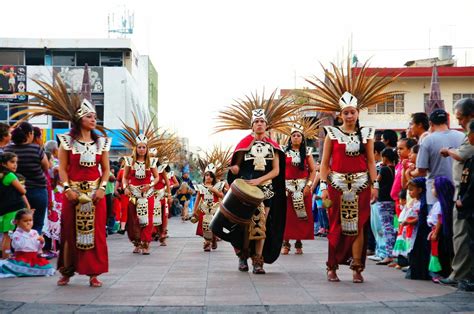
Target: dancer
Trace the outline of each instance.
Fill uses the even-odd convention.
[[[239,129],[252,129],[252,134],[248,135],[238,143],[232,157],[228,179],[229,185],[237,178],[243,178],[250,185],[259,187],[265,195],[265,199],[256,210],[249,228],[240,226],[234,231],[236,235],[232,242],[239,259],[239,271],[248,271],[247,259],[251,253],[253,265],[253,274],[265,274],[263,263],[272,263],[279,257],[285,227],[286,205],[284,180],[285,166],[284,154],[279,145],[271,139],[267,132],[269,129],[280,130],[285,128],[296,107],[289,98],[285,97],[277,99],[275,90],[266,100],[264,96],[253,95],[237,102],[220,113],[219,118],[221,124],[216,128],[217,132],[226,130]]]
[[[216,155],[220,152],[216,146],[211,154],[206,154],[206,158],[200,158],[199,163],[203,176],[203,184],[196,185],[197,197],[194,206],[193,213],[193,217],[198,217],[193,221],[198,221],[196,235],[202,236],[204,239],[203,250],[206,252],[217,249],[217,238],[212,232],[210,228],[210,224],[213,217],[219,207],[220,201],[224,195],[223,191],[225,186],[225,181],[220,181],[216,178],[221,178],[228,164],[221,164]]]
[[[16,113],[17,116],[25,115],[22,120],[30,119],[35,116],[52,115],[58,119],[71,122],[72,126],[69,133],[57,135],[60,141],[59,158],[59,175],[63,186],[65,197],[62,208],[61,225],[60,255],[58,259],[58,269],[62,276],[57,283],[60,287],[66,285],[75,272],[86,275],[90,277],[89,283],[91,287],[102,287],[102,282],[98,280],[97,276],[108,271],[108,255],[105,230],[106,220],[105,187],[109,177],[109,152],[111,144],[110,138],[100,137],[96,134],[95,128],[105,134],[104,127],[97,125],[95,108],[92,103],[86,98],[74,93],[70,94],[60,77],[56,76],[54,86],[38,80],[34,80],[47,94],[24,92],[33,99],[37,99],[42,103],[29,103],[18,107],[28,107]]]
[[[286,172],[285,177],[286,181],[287,199],[286,225],[284,235],[284,240],[281,254],[287,255],[291,249],[290,239],[295,239],[295,254],[299,255],[303,253],[303,245],[301,240],[314,240],[314,223],[312,211],[312,196],[315,178],[316,178],[316,169],[312,154],[312,148],[306,146],[306,139],[310,139],[315,138],[319,131],[318,124],[313,123],[309,118],[299,117],[292,126],[285,151],[286,155]]]
[[[309,107],[318,111],[339,112],[343,124],[337,127],[325,126],[327,134],[324,143],[321,165],[320,187],[323,201],[332,200],[332,205],[329,213],[330,230],[328,236],[329,250],[328,248],[327,277],[328,281],[335,282],[339,281],[336,271],[339,264],[349,264],[353,272],[353,283],[360,283],[364,281],[362,275],[365,265],[367,242],[366,235],[370,213],[370,202],[376,199],[378,186],[374,155],[374,129],[369,127],[359,127],[359,114],[360,110],[383,102],[396,92],[382,92],[384,88],[392,82],[395,78],[375,78],[367,74],[367,63],[360,68],[351,69],[351,62],[347,59],[347,70],[339,69],[336,65],[332,64],[333,73],[324,68],[325,79],[306,80],[316,88],[318,93],[307,91],[303,93],[313,101]]]
[[[157,167],[157,158],[150,158],[149,148],[158,144],[152,119],[148,124],[143,123],[143,133],[141,130],[137,117],[133,113],[134,127],[130,127],[122,120],[123,128],[120,132],[124,139],[124,145],[132,150],[132,155],[125,157],[125,165],[122,185],[126,196],[131,199],[128,206],[127,225],[127,234],[134,247],[133,253],[146,255],[150,255],[149,246],[152,239],[154,199],[153,192],[153,187],[159,182],[159,177]]]

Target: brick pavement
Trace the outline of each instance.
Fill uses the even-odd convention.
[[[40,278],[13,278],[0,280],[0,312],[117,312],[169,311],[208,312],[271,312],[275,311],[294,312],[300,311],[307,312],[402,312],[406,311],[444,313],[456,311],[474,311],[474,294],[457,292],[454,288],[437,285],[427,281],[406,280],[400,271],[377,265],[369,261],[364,276],[367,282],[355,285],[351,281],[351,271],[346,267],[341,267],[339,274],[342,281],[338,283],[328,283],[325,279],[326,239],[304,242],[304,255],[298,256],[293,254],[282,256],[272,265],[264,265],[267,272],[265,276],[237,272],[237,260],[229,243],[219,242],[218,250],[208,253],[202,251],[202,240],[194,234],[196,225],[173,218],[170,222],[170,236],[167,247],[160,247],[154,242],[149,256],[131,254],[132,248],[125,235],[113,235],[108,238],[110,267],[110,272],[100,277],[104,284],[103,288],[89,288],[86,276],[74,276],[67,287],[57,287],[55,283],[58,277]]]

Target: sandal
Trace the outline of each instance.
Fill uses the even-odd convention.
[[[364,269],[364,265],[362,264],[361,259],[358,259],[354,258],[351,263],[350,268],[352,271],[353,269],[353,283],[363,283],[364,281],[364,279],[361,273]]]
[[[98,281],[97,277],[91,277],[89,281],[90,286],[93,287],[102,287],[103,283],[99,280]]]
[[[238,270],[242,272],[248,272],[249,268],[248,266],[247,259],[245,258],[239,258],[239,263]]]
[[[69,281],[70,281],[70,277],[66,276],[61,276],[59,280],[57,281],[57,285],[60,286],[64,286],[68,285]]]
[[[340,280],[337,275],[336,270],[332,269],[333,270],[329,269],[331,270],[327,270],[327,280],[330,282],[340,282]]]
[[[289,241],[283,241],[282,249],[281,250],[281,254],[284,255],[288,255],[291,248],[291,245]]]
[[[141,252],[141,251],[140,247],[136,246],[132,252],[132,253],[136,254],[140,254]]]
[[[141,250],[142,255],[150,255],[149,246],[149,242],[142,242],[142,252]]]
[[[353,283],[363,283],[364,281],[364,279],[361,273],[362,272],[354,271],[353,272]]]
[[[302,248],[296,248],[295,254],[298,255],[302,255],[303,253],[303,252]]]
[[[203,246],[203,250],[206,252],[210,252],[211,250],[211,243],[209,241],[205,241]]]
[[[327,280],[330,282],[340,282],[340,280],[338,277],[336,272],[338,268],[338,265],[334,265],[336,266],[327,266],[326,270],[327,272]]]

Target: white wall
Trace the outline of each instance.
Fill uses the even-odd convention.
[[[361,121],[361,125],[369,126],[373,126],[379,129],[403,129],[407,128],[412,113],[424,111],[424,94],[429,94],[431,89],[431,78],[401,78],[396,82],[390,85],[390,90],[397,90],[405,92],[404,100],[405,102],[405,114],[370,114],[366,111],[362,112],[360,117]],[[458,128],[460,127],[453,115],[453,93],[469,93],[474,94],[474,77],[439,77],[440,85],[441,97],[444,101],[446,111],[451,114],[450,126],[453,128]]]

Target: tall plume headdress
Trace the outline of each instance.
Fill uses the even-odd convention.
[[[40,93],[30,92],[22,92],[18,94],[27,95],[38,99],[38,102],[31,102],[22,104],[14,105],[15,108],[22,109],[12,115],[11,119],[22,117],[17,123],[28,120],[34,117],[45,115],[49,115],[61,120],[71,122],[76,125],[81,118],[90,113],[95,113],[95,108],[91,102],[76,92],[68,92],[66,85],[57,73],[53,85],[43,81],[34,79],[32,80],[41,87],[46,93],[45,95]],[[96,129],[106,136],[106,128],[97,124]]]
[[[122,141],[125,146],[133,150],[138,144],[142,143],[147,144],[148,148],[155,147],[159,144],[160,140],[157,134],[157,128],[153,124],[155,117],[154,117],[147,123],[144,119],[141,126],[136,115],[132,112],[133,119],[134,121],[133,126],[126,124],[121,118],[123,129],[119,131],[122,136]]]
[[[252,128],[252,124],[255,119],[260,118],[264,119],[267,123],[267,130],[272,129],[278,131],[282,131],[287,125],[289,119],[297,108],[290,96],[285,96],[277,98],[276,93],[275,89],[266,100],[264,93],[260,96],[256,93],[234,101],[232,105],[228,106],[223,110],[219,112],[217,119],[219,123],[215,130],[216,133],[228,130],[247,130]]]
[[[231,148],[224,149],[220,146],[214,146],[210,152],[206,152],[205,156],[198,159],[199,167],[203,174],[209,171],[213,172],[217,178],[221,178],[226,171],[228,166],[230,165],[230,161],[232,156],[232,152]]]
[[[324,119],[321,119],[316,121],[310,117],[305,116],[301,113],[292,117],[287,127],[282,134],[289,136],[295,132],[301,133],[307,139],[314,139],[318,138],[319,130],[320,126]]]
[[[396,94],[401,93],[401,91],[385,91],[386,87],[395,81],[398,76],[381,76],[377,73],[373,74],[369,74],[368,62],[365,62],[361,68],[352,68],[350,60],[348,60],[344,71],[344,64],[340,68],[331,62],[332,71],[325,68],[322,64],[325,76],[324,80],[316,77],[313,79],[304,79],[309,83],[315,87],[315,91],[302,91],[302,95],[307,97],[312,100],[307,106],[313,110],[324,112],[341,112],[344,108],[351,107],[361,110],[383,103],[388,99],[392,98]]]

